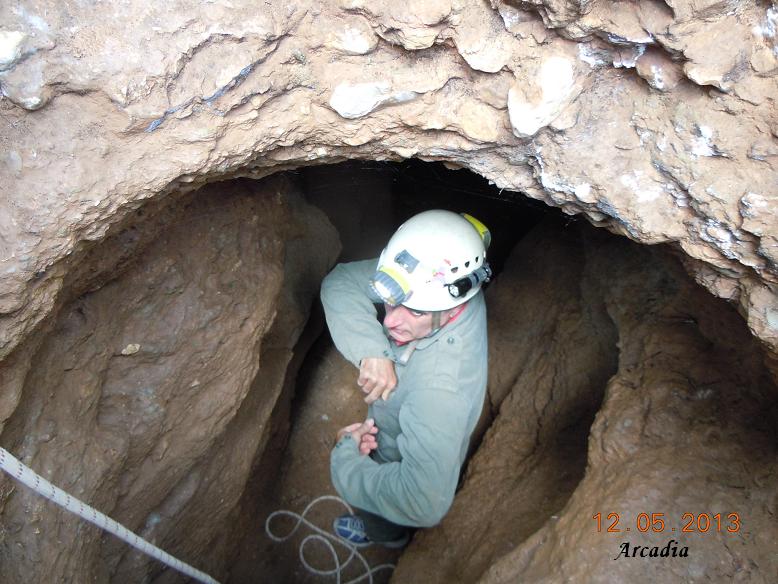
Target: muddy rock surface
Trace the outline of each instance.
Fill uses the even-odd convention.
[[[469,465],[451,512],[437,528],[420,532],[400,560],[393,582],[609,582],[638,581],[675,582],[772,581],[777,566],[770,550],[777,532],[770,519],[775,512],[776,464],[775,458],[776,388],[764,366],[760,349],[734,311],[697,287],[665,249],[647,250],[585,230],[546,224],[524,239],[489,292],[490,321],[490,393],[496,417]],[[688,547],[688,558],[632,558],[635,546],[662,548],[672,541],[670,549]],[[642,512],[665,523],[641,534],[638,517]],[[618,533],[608,533],[610,513],[619,513]],[[549,311],[535,310],[538,297]],[[592,517],[601,512],[601,532]],[[626,542],[630,558],[621,553]]]
[[[365,553],[369,564],[396,563],[391,582],[604,582],[641,581],[648,572],[656,582],[771,581],[776,568],[771,542],[778,534],[769,519],[775,512],[777,391],[763,361],[763,350],[731,306],[709,295],[686,274],[677,258],[665,248],[646,248],[604,235],[585,225],[548,219],[521,241],[488,291],[490,379],[481,432],[474,437],[471,457],[452,508],[439,526],[418,531],[402,555],[374,548]],[[278,508],[300,512],[317,497],[335,494],[329,481],[328,456],[336,429],[365,415],[354,382],[355,371],[324,337],[308,355],[291,414],[294,425],[277,463],[262,466],[281,470],[257,483],[266,499],[253,513],[261,521]],[[258,573],[283,581],[321,582],[303,569],[297,556],[300,543],[312,531],[304,527],[290,540],[276,544],[257,528],[246,536],[231,582],[249,582]],[[322,501],[307,518],[326,529],[342,508]],[[318,568],[335,567],[326,549],[310,543],[305,557]],[[652,547],[681,553],[685,546],[688,557],[649,558]],[[274,522],[278,535],[292,528],[293,520]],[[618,513],[618,532],[608,532],[614,513]],[[594,514],[601,513],[599,532]]]
[[[467,475],[451,510],[438,528],[420,531],[395,572],[395,582],[474,582],[497,558],[510,551],[561,510],[583,476],[586,463],[586,439],[607,382],[616,369],[616,331],[601,300],[582,284],[586,253],[577,228],[563,228],[553,220],[537,228],[517,246],[496,282],[488,289],[490,375],[485,418],[494,420],[469,465]],[[426,567],[431,556],[437,557],[435,571]]]
[[[342,504],[326,497],[339,497],[330,480],[329,457],[338,429],[364,419],[368,411],[361,391],[356,382],[358,370],[339,354],[328,335],[324,335],[312,348],[298,377],[296,393],[290,416],[294,423],[282,451],[262,461],[252,488],[263,493],[262,501],[249,510],[254,519],[254,527],[247,532],[230,575],[229,584],[252,584],[258,581],[308,583],[313,584],[337,580],[333,574],[327,577],[310,573],[299,560],[301,548],[309,565],[321,571],[334,570],[337,566],[328,547],[319,541],[312,541],[302,546],[304,539],[317,533],[311,526],[301,525],[285,542],[273,541],[266,532],[266,523],[271,514],[280,510],[301,514],[312,504],[304,519],[330,533],[333,519],[348,512]],[[349,559],[349,551],[336,543],[334,549],[343,568],[341,576],[343,583],[367,574],[364,565],[358,558]],[[373,546],[360,551],[372,569],[385,564],[395,564],[401,552]],[[272,517],[269,526],[271,534],[280,538],[292,533],[297,520],[287,516]],[[389,582],[392,570],[382,569],[374,573],[376,584]]]
[[[521,192],[642,243],[668,242],[691,259],[686,266],[711,292],[736,304],[752,332],[774,350],[778,347],[776,170],[777,8],[759,0],[712,2],[686,0],[631,2],[552,0],[525,2],[446,0],[409,5],[386,2],[294,0],[264,3],[216,1],[203,6],[177,2],[151,6],[141,1],[96,5],[41,2],[4,5],[0,10],[1,155],[0,242],[0,356],[7,357],[56,307],[69,258],[149,200],[224,177],[266,175],[280,169],[353,158],[391,160],[416,157],[468,168],[503,188]],[[13,395],[0,404],[0,424],[17,405]]]
[[[602,228],[600,235],[546,226],[525,240],[489,294],[490,308],[502,315],[492,328],[490,397],[458,498],[442,526],[419,534],[399,561],[396,581],[418,578],[492,582],[627,581],[775,581],[775,388],[778,372],[778,7],[765,1],[440,0],[418,3],[290,0],[282,2],[63,3],[43,0],[0,5],[0,444],[50,479],[159,545],[219,577],[256,578],[249,561],[270,548],[269,541],[248,541],[275,504],[297,507],[325,486],[324,467],[290,467],[310,425],[318,452],[325,452],[341,397],[297,392],[296,373],[323,323],[308,316],[320,282],[340,251],[337,233],[323,213],[303,201],[291,180],[270,174],[353,159],[383,162],[416,158],[476,172],[512,196],[527,196]],[[45,502],[2,475],[0,479],[0,565],[7,581],[176,582],[181,578]],[[344,201],[321,203],[347,240],[374,249],[391,229],[389,192],[350,192],[367,203],[353,217]],[[619,558],[620,544],[663,546],[671,539],[689,547],[688,560]],[[721,513],[723,530],[683,533],[683,514]],[[315,387],[346,377],[334,354],[305,378]],[[595,513],[617,513],[632,535],[595,531]],[[668,530],[635,534],[640,513],[662,513]],[[280,558],[259,560],[280,579],[300,576]],[[431,554],[448,562],[432,571],[422,562]],[[732,534],[729,513],[738,513],[742,525]],[[621,241],[604,240],[605,230],[623,236]]]
[[[610,379],[588,437],[585,473],[561,509],[546,515],[543,527],[492,564],[476,582],[548,582],[573,581],[606,582],[649,579],[659,582],[747,581],[772,582],[777,565],[769,547],[778,533],[769,518],[775,514],[776,463],[775,458],[776,388],[764,366],[760,350],[731,307],[707,295],[687,278],[676,261],[660,249],[643,249],[591,233],[584,236],[584,262],[580,286],[587,294],[601,299],[618,335],[618,371]],[[507,397],[494,425],[472,463],[463,491],[501,470],[506,440],[496,442],[500,428],[510,423]],[[688,557],[631,557],[637,546],[662,548],[688,548]],[[503,512],[497,524],[511,523],[519,537],[523,535],[521,515]],[[641,512],[661,521],[642,534]],[[617,512],[619,533],[607,533],[614,520],[605,517]],[[492,499],[491,491],[482,489],[479,495],[482,507]],[[602,513],[602,530],[598,532],[594,514]],[[545,510],[540,507],[531,507],[535,521]],[[531,483],[531,477],[523,475],[517,484]],[[555,494],[553,482],[544,491]],[[492,527],[482,518],[480,528]],[[530,410],[530,426],[536,417]]]
[[[134,247],[135,261],[62,307],[45,338],[38,342],[26,369],[14,373],[21,381],[23,402],[10,418],[2,434],[3,446],[44,476],[169,551],[203,568],[203,556],[220,571],[230,543],[229,518],[244,490],[254,459],[266,444],[270,416],[283,385],[294,346],[306,321],[312,300],[339,247],[336,233],[322,213],[303,203],[286,181],[272,180],[259,187],[252,181],[215,184],[159,213],[154,234],[139,235],[143,227],[129,227],[111,238],[108,245]],[[134,581],[159,573],[160,565],[55,506],[3,475],[0,479],[3,581]]]

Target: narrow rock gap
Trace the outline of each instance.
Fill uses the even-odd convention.
[[[491,228],[495,240],[489,255],[498,275],[486,293],[490,316],[489,405],[476,432],[455,503],[439,527],[418,532],[404,553],[371,550],[370,563],[396,562],[395,582],[500,581],[494,570],[524,575],[553,573],[557,579],[588,581],[603,562],[555,562],[553,549],[574,536],[580,549],[601,549],[602,538],[592,532],[590,506],[679,513],[690,506],[652,478],[659,467],[667,477],[700,485],[698,498],[715,511],[751,511],[748,537],[757,558],[769,547],[754,541],[775,531],[764,519],[774,515],[776,391],[764,369],[763,353],[733,308],[697,287],[663,246],[647,249],[492,185],[470,171],[415,160],[400,164],[373,161],[306,167],[258,181],[243,179],[210,184],[198,191],[153,202],[66,267],[64,305],[8,368],[21,380],[24,398],[3,429],[1,442],[26,462],[166,550],[232,584],[261,581],[320,582],[301,571],[297,547],[304,534],[284,543],[272,543],[264,534],[265,518],[278,507],[299,511],[316,496],[331,493],[327,457],[336,429],[365,415],[352,368],[337,353],[326,334],[317,298],[321,279],[334,262],[376,256],[396,225],[420,210],[438,207],[471,212]],[[174,583],[182,577],[0,478],[1,557],[9,582],[51,579],[38,566],[56,565],[59,576],[90,574],[94,581]],[[325,530],[339,509],[326,506],[310,517]],[[327,554],[314,550],[312,560],[331,568]]]
[[[453,508],[438,527],[420,532],[398,561],[395,582],[741,582],[773,584],[778,578],[778,219],[775,97],[778,93],[778,6],[774,0],[658,0],[603,2],[572,0],[436,2],[265,2],[149,3],[127,2],[28,2],[0,7],[0,143],[0,443],[33,469],[165,549],[226,583],[298,576],[281,545],[262,543],[275,566],[265,571],[243,551],[248,532],[260,539],[266,509],[279,503],[287,485],[328,484],[325,468],[306,466],[307,459],[325,464],[336,415],[352,416],[353,375],[327,341],[316,305],[319,283],[336,260],[375,255],[396,223],[430,204],[472,210],[498,233],[509,227],[524,234],[514,246],[496,241],[492,259],[501,272],[489,289],[491,366],[488,406]],[[0,472],[0,581],[5,582],[179,583],[182,577],[50,504]],[[464,166],[632,241],[552,213],[524,231],[520,221],[538,208],[514,193],[480,189],[484,180],[452,165]],[[723,519],[714,529],[681,531],[686,514],[698,528],[703,517]],[[664,529],[638,530],[640,513],[664,517]],[[592,518],[620,514],[617,532],[599,531]],[[445,206],[431,200],[433,184],[444,184]],[[475,204],[484,198],[499,203],[496,217]],[[340,167],[309,167],[353,159]],[[310,494],[298,489],[294,507]]]
[[[432,207],[471,212],[491,228],[494,242],[489,255],[498,279],[511,251],[524,236],[545,221],[566,229],[573,220],[563,218],[560,212],[528,201],[518,193],[504,193],[470,171],[449,169],[441,164],[412,161],[401,165],[376,162],[305,168],[297,172],[307,199],[323,209],[339,231],[343,246],[341,261],[376,257],[396,226],[411,215]],[[253,491],[262,495],[263,502],[246,501],[257,513],[257,527],[273,510],[286,509],[299,512],[320,495],[336,494],[329,480],[329,452],[336,428],[364,417],[365,408],[355,383],[357,377],[352,366],[339,356],[326,331],[304,359],[289,412],[288,443],[256,465]],[[519,486],[533,502],[524,506],[523,525],[511,541],[514,546],[542,526],[551,515],[562,508],[584,473],[588,432],[600,403],[607,378],[615,371],[615,340],[610,329],[601,347],[608,365],[591,362],[593,381],[578,396],[563,394],[570,382],[562,364],[561,380],[552,377],[546,413],[538,416],[534,448],[521,463],[528,478]],[[283,543],[271,542],[262,531],[247,534],[229,580],[234,584],[252,582],[258,573],[275,582],[319,582],[321,578],[306,573],[298,558],[298,548],[309,530],[301,527],[300,534]],[[308,518],[325,530],[341,509],[326,502]],[[527,327],[552,327],[544,341],[565,345],[572,330],[562,322]],[[313,544],[307,548],[306,558],[322,570],[334,567],[328,551]],[[398,551],[371,549],[364,553],[372,565],[395,563],[402,557]],[[497,413],[487,406],[472,441],[471,452],[475,452]],[[580,303],[580,294],[572,277],[560,278],[569,303]],[[498,304],[489,321],[499,321],[510,304],[492,295]],[[497,409],[508,388],[501,388],[488,396]],[[553,401],[554,382],[563,386],[559,404]],[[561,251],[576,254],[574,237],[568,237],[569,248]],[[280,532],[293,527],[291,521],[278,523]],[[344,574],[344,580],[361,575],[352,569]],[[377,575],[377,582],[388,581],[389,573]],[[460,483],[465,483],[466,466]],[[425,541],[421,531],[416,539]]]

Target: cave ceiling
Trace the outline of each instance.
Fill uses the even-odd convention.
[[[778,65],[778,11],[771,3],[691,0],[629,2],[542,0],[525,1],[431,0],[409,6],[389,1],[277,2],[142,3],[136,0],[123,3],[8,2],[0,8],[0,141],[0,358],[6,356],[56,307],[66,273],[79,253],[148,201],[231,176],[262,177],[281,170],[348,159],[399,160],[414,157],[472,170],[502,189],[520,192],[644,244],[669,243],[683,255],[687,270],[712,293],[735,303],[751,329],[774,353],[778,350],[778,122],[775,111]]]

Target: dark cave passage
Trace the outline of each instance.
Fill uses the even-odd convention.
[[[563,216],[561,212],[520,194],[499,189],[480,176],[465,169],[453,170],[438,162],[425,162],[412,159],[401,163],[351,161],[335,165],[305,167],[296,171],[307,200],[325,211],[339,232],[343,248],[341,261],[377,256],[395,229],[410,217],[425,210],[437,208],[473,214],[488,226],[493,235],[488,257],[495,272],[499,272],[508,254],[520,238],[548,215]]]
[[[350,162],[332,166],[312,166],[294,172],[307,200],[325,211],[339,233],[343,247],[340,261],[377,257],[396,227],[411,216],[433,207],[473,214],[491,229],[492,241],[488,257],[498,282],[511,252],[526,235],[543,223],[574,231],[575,220],[519,194],[502,192],[483,178],[464,169],[452,170],[441,164],[413,160],[404,163]],[[326,332],[306,350],[290,401],[283,405],[291,424],[277,429],[276,444],[268,448],[257,466],[244,503],[260,524],[275,510],[286,509],[298,512],[319,496],[336,494],[329,479],[329,449],[338,426],[365,416],[365,406],[356,385],[356,370],[339,355]],[[522,488],[528,492],[520,512],[523,537],[528,537],[563,507],[585,472],[588,431],[600,405],[607,378],[616,371],[616,348],[612,330],[604,327],[599,354],[592,350],[588,384],[581,384],[577,391],[562,386],[551,416],[540,421],[547,426],[535,437]],[[229,580],[234,584],[253,582],[259,573],[272,581],[317,582],[322,578],[308,573],[298,560],[298,548],[311,530],[301,528],[299,534],[282,543],[271,542],[262,529],[247,534]],[[479,425],[471,440],[471,452],[475,452],[499,411],[500,403],[509,389],[498,378],[506,369],[498,365],[496,376],[490,377],[491,390]],[[343,510],[336,505],[324,502],[307,518],[328,531],[333,518]],[[333,568],[330,552],[322,545],[308,544],[305,557],[320,569]],[[375,548],[364,551],[371,566],[397,562],[402,552]],[[547,336],[552,343],[558,325],[525,323],[529,336]],[[500,322],[504,300],[486,290],[491,301],[489,321]],[[557,282],[570,303],[577,285],[572,278],[563,276]],[[344,580],[362,574],[353,565],[343,576]],[[374,575],[377,582],[388,581],[391,571]],[[316,308],[315,325],[321,327],[321,315]],[[280,521],[281,532],[294,524]],[[558,376],[571,375],[561,367]]]

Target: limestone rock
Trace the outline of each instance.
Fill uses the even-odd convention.
[[[392,91],[389,82],[373,82],[369,83],[350,84],[346,83],[338,85],[333,92],[329,102],[330,106],[342,117],[348,119],[359,118],[367,115],[380,106],[390,104],[397,104],[412,100],[418,96],[414,91]]]
[[[45,58],[42,54],[55,47],[52,31],[48,23],[39,15],[22,8],[13,12],[9,19],[2,22],[11,30],[0,30],[0,83],[2,83],[2,94],[21,106],[33,110],[44,105],[51,93],[45,86],[44,72]],[[27,60],[26,72],[15,71],[16,64]]]
[[[4,70],[9,68],[16,63],[22,54],[22,43],[27,39],[27,35],[19,31],[0,31],[0,70]]]
[[[518,48],[518,43],[514,37],[506,32],[506,25],[497,12],[488,10],[483,3],[467,3],[459,16],[460,22],[456,27],[453,39],[459,53],[473,69],[489,73],[497,73],[511,61]]]
[[[387,0],[376,2],[367,2],[363,0],[344,0],[339,4],[345,9],[365,14],[371,21],[376,23],[379,35],[390,43],[397,44],[408,50],[418,50],[430,47],[437,41],[440,34],[446,27],[449,19],[452,15],[452,0],[433,0],[414,6],[411,10],[408,6]]]
[[[378,38],[370,26],[367,20],[363,18],[356,17],[348,19],[345,23],[331,31],[326,45],[346,54],[355,55],[363,55],[372,52],[376,47],[378,43]]]
[[[636,71],[652,88],[662,91],[671,91],[676,88],[683,78],[683,72],[680,66],[676,62],[672,61],[666,53],[660,50],[654,49],[648,49],[637,58],[635,62]]]
[[[508,97],[508,106],[512,128],[515,135],[521,138],[533,137],[540,129],[549,125],[577,98],[581,91],[581,83],[576,79],[575,62],[564,56],[550,56],[543,61],[538,68],[536,74],[527,81],[518,80],[510,89]]]
[[[568,0],[529,0],[521,4],[532,7],[542,18],[545,25],[549,28],[562,28],[574,21],[584,13],[589,10],[593,2],[590,0],[574,1]],[[503,0],[491,0],[491,5],[499,4],[503,4]]]
[[[126,356],[133,355],[139,352],[141,348],[140,344],[134,343],[129,343],[119,354]]]
[[[502,188],[518,190],[641,242],[670,242],[731,280],[744,299],[753,286],[766,286],[776,296],[776,267],[764,259],[772,254],[776,218],[765,215],[765,235],[745,236],[739,225],[736,201],[749,192],[770,199],[776,175],[775,160],[757,153],[761,144],[774,142],[776,9],[757,2],[600,3],[538,0],[519,4],[441,1],[415,6],[349,1],[325,4],[295,0],[269,3],[261,12],[244,2],[183,9],[170,5],[73,8],[66,13],[59,7],[0,8],[4,29],[1,113],[5,126],[0,178],[9,195],[2,199],[0,247],[0,355],[8,356],[20,341],[43,323],[57,301],[68,258],[155,195],[235,175],[260,177],[286,166],[355,158],[395,159],[412,155],[474,169]],[[538,82],[538,70],[563,54],[584,85],[555,78],[546,86]],[[761,334],[771,329],[761,308],[745,301],[742,307]],[[726,93],[712,92],[697,83],[717,83]],[[721,226],[720,238],[707,234],[712,221]],[[712,29],[732,37],[727,43],[717,41]],[[504,87],[506,76],[515,82],[514,90]],[[755,268],[754,282],[741,276]],[[711,128],[711,145],[701,127]]]

